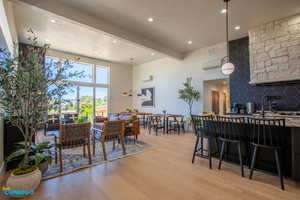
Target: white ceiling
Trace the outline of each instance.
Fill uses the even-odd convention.
[[[83,0],[56,0],[70,6],[75,7],[84,12],[87,12],[112,23],[138,33],[180,52],[186,52],[194,50],[204,46],[215,44],[219,42],[225,41],[225,16],[219,12],[224,6],[223,0]],[[231,39],[236,39],[246,35],[249,28],[259,24],[300,12],[300,0],[230,0],[230,33]],[[150,24],[146,19],[150,16],[154,18],[154,22]],[[240,25],[242,28],[238,31],[233,30],[235,25]],[[193,45],[187,45],[188,39],[193,41]]]
[[[38,8],[22,3],[14,3],[14,14],[15,14],[18,36],[21,42],[27,42],[28,29],[30,28],[34,30],[42,43],[49,43],[52,49],[55,49],[94,58],[130,64],[133,62],[134,64],[148,62],[165,56],[164,55],[136,44],[113,37],[100,31],[71,21]],[[54,19],[56,23],[50,21]],[[130,58],[135,58],[132,62]],[[117,42],[113,43],[115,39]]]
[[[134,44],[139,44],[145,47],[151,48],[168,55],[179,58],[186,53],[202,47],[225,41],[225,14],[220,14],[220,10],[225,7],[223,0],[83,0],[19,0],[53,12],[52,13],[19,4],[15,6],[16,12],[15,12],[19,35],[22,41],[24,38],[24,30],[29,27],[35,28],[43,39],[48,38],[51,42],[53,48],[93,57],[122,62],[127,62],[133,56],[138,63],[146,62],[164,56],[156,52],[156,56],[151,56],[152,50]],[[300,0],[231,0],[230,5],[230,39],[236,39],[247,35],[248,29],[254,26],[276,19],[288,16],[293,14],[300,13]],[[102,31],[108,32],[126,40],[118,42],[116,46],[111,43],[113,39],[112,35],[105,34]],[[50,19],[58,17],[58,24],[50,23]],[[154,22],[150,24],[147,20],[148,17],[154,17]],[[235,25],[241,25],[241,30],[234,30]],[[192,46],[187,44],[187,40],[193,40]],[[63,17],[54,16],[53,13],[62,15]],[[74,23],[74,19],[79,23]]]

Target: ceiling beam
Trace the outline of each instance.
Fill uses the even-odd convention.
[[[51,0],[13,0],[16,1],[20,1],[31,5],[47,11],[65,18],[79,24],[88,26],[102,32],[104,32],[115,37],[128,41],[136,44],[153,50],[164,54],[171,57],[178,59],[183,59],[184,55],[180,52],[172,49],[152,40],[147,38],[144,36],[117,26],[97,17],[91,15],[85,12],[83,12],[78,9],[69,7],[59,2]]]

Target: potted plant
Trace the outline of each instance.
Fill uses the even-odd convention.
[[[17,169],[13,170],[7,181],[7,185],[13,190],[35,190],[39,185],[41,178],[41,173],[38,167],[30,165],[30,155],[33,142],[33,137],[36,133],[38,128],[44,125],[46,119],[47,111],[53,107],[57,107],[62,100],[62,96],[68,92],[70,84],[66,80],[71,76],[80,76],[79,72],[69,73],[68,69],[72,67],[68,62],[52,64],[44,64],[44,57],[46,50],[50,47],[47,44],[39,45],[38,40],[33,31],[29,30],[30,35],[27,40],[29,44],[24,46],[20,45],[20,50],[17,55],[13,55],[3,49],[0,49],[0,103],[4,112],[5,117],[11,124],[19,129],[24,138],[24,153],[23,158]],[[19,50],[16,46],[15,53]]]
[[[42,174],[46,172],[48,169],[48,165],[52,165],[52,160],[51,149],[55,146],[48,141],[38,144],[32,144],[30,148],[29,158],[28,162],[30,166],[36,166],[42,173]],[[20,142],[16,143],[16,150],[9,155],[6,159],[7,164],[8,163],[10,162],[17,161],[19,165],[20,164],[22,163],[24,158],[25,152],[25,143],[23,142]]]
[[[132,109],[128,108],[127,107],[126,112],[130,114],[131,113],[133,112]]]
[[[184,88],[183,89],[179,89],[178,94],[179,92],[179,99],[180,99],[184,101],[188,104],[189,110],[189,114],[191,117],[192,113],[192,107],[195,101],[198,101],[200,98],[200,92],[195,89],[194,88],[191,84],[191,79],[187,79],[187,81],[183,83]]]

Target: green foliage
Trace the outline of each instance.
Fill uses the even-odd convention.
[[[199,100],[200,98],[200,92],[195,89],[194,88],[189,82],[188,79],[187,81],[183,83],[184,88],[183,89],[179,89],[178,94],[179,92],[179,99],[183,100],[184,101],[188,104],[189,108],[189,114],[192,115],[192,107],[194,102]]]
[[[30,165],[34,165],[34,166],[38,165],[43,162],[46,161],[50,164],[52,163],[51,148],[53,148],[55,146],[49,143],[51,142],[42,142],[44,143],[36,144],[38,145],[32,144],[29,151],[28,164]],[[22,166],[24,162],[25,150],[25,142],[19,142],[15,144],[17,150],[11,153],[6,159],[6,160],[8,163],[14,161],[19,161],[19,164],[20,168],[24,168],[24,166]]]
[[[125,110],[127,113],[132,113],[133,112],[132,109],[128,108]]]
[[[65,81],[71,77],[83,75],[78,72],[72,73],[68,73],[70,68],[72,67],[67,60],[63,63],[56,63],[56,67],[54,69],[52,64],[44,64],[43,55],[49,47],[49,45],[45,44],[41,46],[37,43],[38,39],[33,32],[34,31],[29,30],[31,36],[27,38],[29,44],[26,51],[19,51],[18,56],[12,55],[4,49],[0,49],[0,104],[5,113],[5,117],[10,121],[12,125],[18,127],[25,139],[24,150],[25,152],[23,161],[21,167],[28,166],[30,149],[32,144],[32,139],[38,127],[40,127],[45,123],[47,111],[59,105],[62,100],[62,96],[66,94],[69,90],[70,83]],[[18,50],[17,45],[15,51],[16,53]]]
[[[75,122],[77,124],[81,124],[87,122],[87,121],[86,117],[82,117],[78,118]]]

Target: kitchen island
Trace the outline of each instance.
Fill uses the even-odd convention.
[[[286,176],[291,178],[296,181],[300,181],[300,116],[297,112],[290,114],[290,111],[288,114],[274,113],[266,113],[265,118],[276,118],[285,119],[286,123],[286,127],[285,129],[283,138],[286,149],[284,149],[282,159],[283,157],[283,161],[282,165],[284,169]],[[274,161],[274,156],[273,152],[269,152],[266,150],[262,150],[257,158],[257,163],[256,168],[274,173],[278,173],[277,172]],[[227,160],[238,163],[239,162],[238,157],[234,148],[229,146],[227,149]],[[230,114],[226,116],[247,117],[254,117],[261,118],[262,116],[258,114],[248,115],[242,115]],[[249,156],[244,148],[245,158],[249,163]]]

